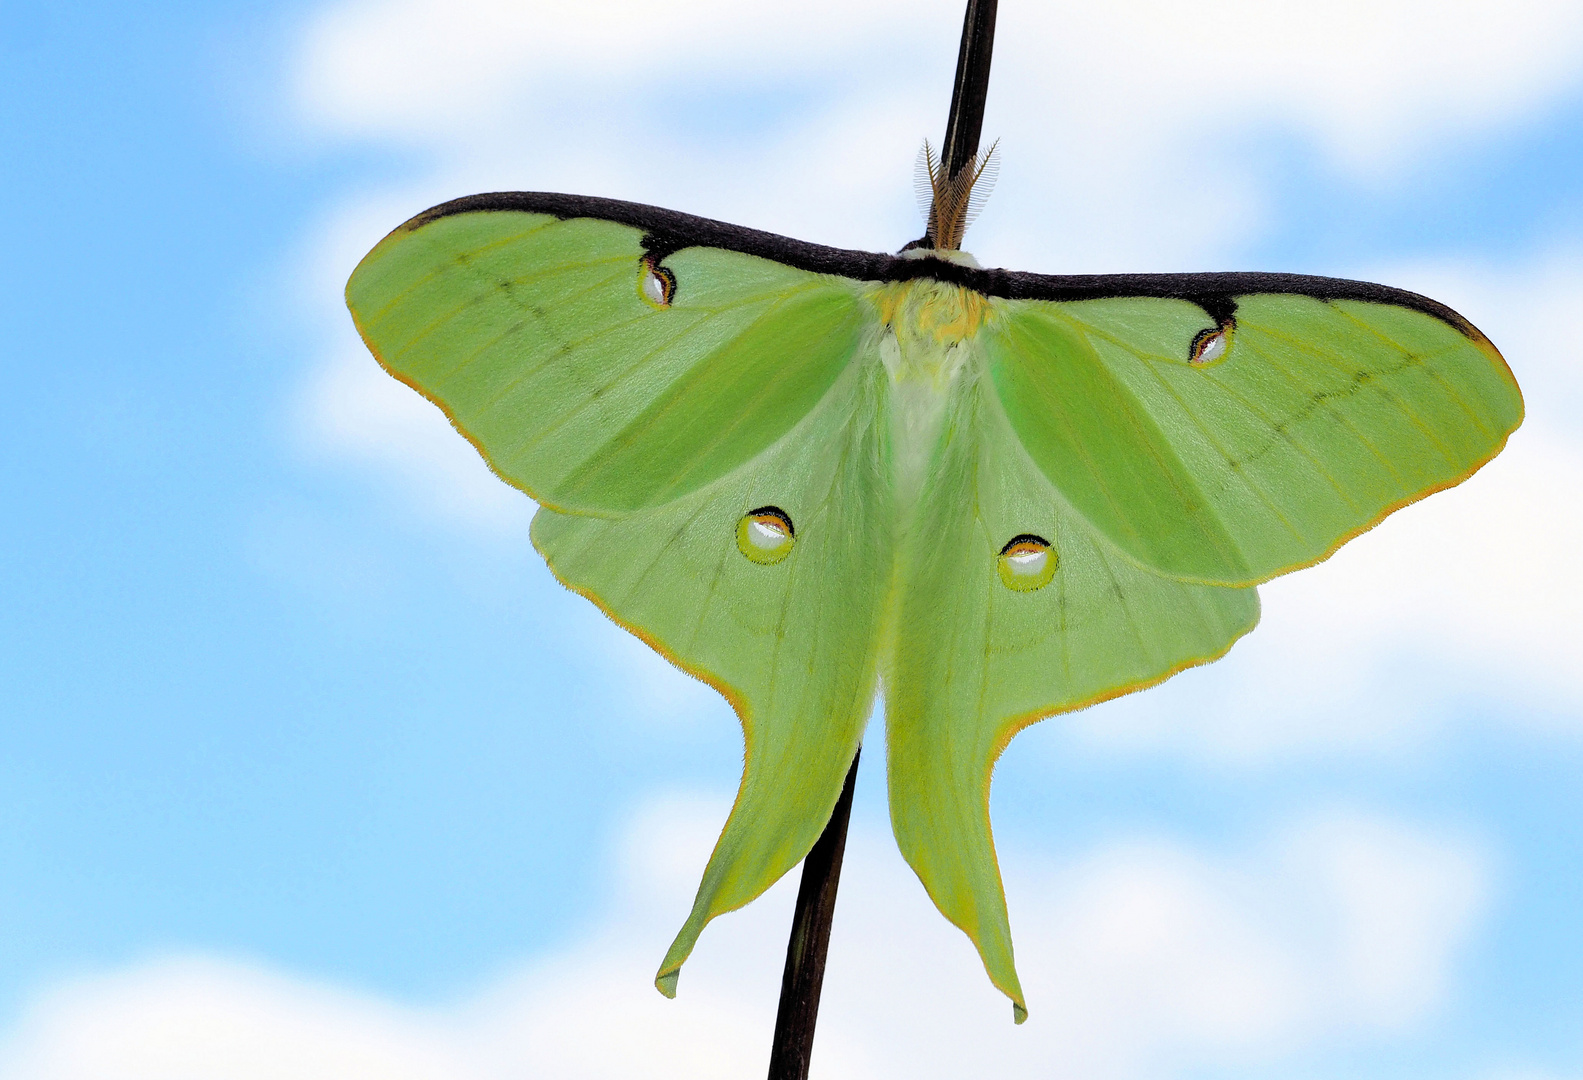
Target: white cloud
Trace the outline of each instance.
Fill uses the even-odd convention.
[[[458,1062],[443,1024],[380,1001],[244,965],[206,959],[158,962],[116,973],[74,981],[54,990],[25,1020],[0,1061],[0,1075],[10,1080],[278,1080],[286,1077],[385,1080],[462,1080],[472,1074]]]
[[[575,190],[659,202],[828,242],[895,248],[914,227],[908,177],[918,140],[943,125],[961,8],[957,0],[735,4],[707,0],[659,6],[614,0],[568,6],[492,0],[349,0],[324,7],[307,25],[291,86],[302,115],[326,137],[382,141],[429,150],[447,193],[502,187]],[[1240,156],[1249,137],[1288,133],[1354,174],[1386,175],[1428,149],[1530,114],[1583,85],[1583,9],[1565,0],[1496,5],[1415,0],[1345,0],[1289,6],[1244,0],[1213,5],[1128,0],[1104,5],[1011,5],[1001,12],[986,133],[1003,136],[1006,167],[999,196],[975,233],[991,261],[1046,270],[1170,269],[1235,248],[1260,228],[1261,196]]]
[[[1194,1070],[1275,1065],[1291,1056],[1420,1030],[1452,991],[1456,955],[1476,928],[1489,877],[1480,854],[1465,841],[1354,812],[1333,812],[1282,827],[1239,854],[1210,854],[1164,838],[1121,838],[1067,863],[1019,850],[1005,854],[1020,964],[1034,1016],[1014,1029],[1005,1000],[990,987],[965,939],[936,914],[887,836],[858,826],[849,849],[815,1056],[818,1077],[923,1077],[1048,1072],[1074,1079],[1190,1075]],[[678,1001],[665,1001],[651,988],[652,966],[685,910],[725,803],[671,800],[642,813],[624,848],[620,893],[586,939],[457,1006],[407,1007],[234,962],[177,958],[68,982],[40,995],[0,1049],[0,1079],[13,1080],[247,1080],[254,1077],[494,1080],[525,1076],[611,1080],[654,1070],[705,1080],[758,1073],[767,1053],[795,874],[759,902],[714,924],[684,972]]]
[[[622,102],[631,116],[656,116],[668,90],[718,75],[732,82],[804,79],[865,54],[876,39],[890,33],[898,44],[924,34],[914,27],[948,17],[957,4],[910,5],[897,2],[851,5],[825,0],[795,7],[739,4],[713,0],[658,6],[631,0],[603,0],[573,8],[552,4],[518,4],[489,0],[447,4],[431,0],[356,0],[324,7],[310,25],[297,74],[301,103],[319,122],[349,133],[449,139],[460,127],[500,121],[521,95],[580,94],[599,88],[629,91]],[[867,67],[899,66],[894,59],[870,55]]]
[[[1576,60],[1583,47],[1583,17],[1574,5],[1544,1],[1494,9],[1479,3],[1432,3],[1425,0],[1345,0],[1289,6],[1244,0],[1205,5],[1135,0],[1119,4],[1012,10],[1026,25],[1008,24],[1008,66],[1035,75],[1054,92],[1042,98],[1059,102],[1080,93],[1086,111],[1114,122],[1147,115],[1156,124],[1190,123],[1199,128],[1194,142],[1201,146],[1252,122],[1306,129],[1342,162],[1362,168],[1395,161],[1404,149],[1420,150],[1427,139],[1513,117],[1578,84]],[[1063,62],[1039,64],[1034,59],[1055,52]]]
[[[1218,121],[1219,133],[1255,120],[1308,127],[1340,156],[1357,161],[1393,155],[1426,135],[1509,118],[1577,85],[1583,18],[1575,4],[1545,0],[1500,5],[1399,0],[1334,0],[1295,6],[1240,0],[1208,6],[1154,0],[1102,5],[1026,5],[1001,11],[994,108],[1005,123],[1062,111],[1095,120],[1098,134],[1146,120],[1162,126],[1195,117]],[[690,84],[876,86],[902,79],[923,87],[909,97],[943,98],[946,82],[920,58],[951,63],[961,7],[957,0],[740,4],[706,0],[660,6],[629,0],[597,0],[574,7],[493,0],[351,0],[326,7],[311,22],[296,71],[299,102],[318,123],[345,134],[449,141],[484,123],[500,123],[548,98],[584,102],[644,121],[659,115],[673,89]]]

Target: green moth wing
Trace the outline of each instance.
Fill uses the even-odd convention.
[[[542,210],[451,206],[416,218],[392,232],[364,258],[348,282],[347,297],[363,339],[389,372],[436,401],[502,477],[546,505],[578,512],[619,512],[663,503],[709,482],[778,439],[820,400],[849,360],[865,327],[857,295],[843,282],[728,250],[695,246],[674,253],[644,247],[645,232],[622,222],[593,217],[563,218]],[[767,351],[780,359],[774,366],[760,362]]]
[[[680,967],[707,921],[754,899],[806,855],[824,827],[856,751],[875,696],[879,636],[893,553],[883,369],[876,359],[879,319],[856,281],[818,272],[828,248],[793,255],[805,268],[750,252],[696,242],[723,228],[778,253],[779,238],[628,204],[553,195],[511,193],[456,201],[424,213],[393,232],[367,255],[348,282],[348,303],[363,338],[386,369],[437,403],[501,476],[541,501],[532,539],[560,580],[683,669],[714,686],[732,703],[744,727],[745,761],[738,797],[699,887],[695,905],[661,966],[656,985],[673,995]],[[784,522],[787,544],[783,551],[755,548],[753,528]]]
[[[934,465],[921,496],[910,542],[899,561],[896,636],[884,662],[890,808],[897,843],[941,911],[973,939],[993,983],[1012,999],[1018,1023],[1027,1013],[1013,963],[1010,932],[988,817],[992,766],[1014,734],[1034,721],[1150,685],[1190,666],[1216,659],[1259,620],[1256,590],[1189,583],[1137,567],[1071,507],[1023,451],[993,390],[963,372]],[[1047,583],[1020,583],[1005,564],[1019,545],[1046,562]]]
[[[1496,454],[1523,417],[1516,381],[1487,339],[1453,312],[1416,295],[1344,282],[1259,275],[1221,275],[1232,290],[1296,286],[1308,292],[1237,291],[1202,300],[1121,296],[1066,302],[1007,303],[1001,331],[985,338],[995,383],[1017,435],[1041,469],[1085,516],[1135,559],[1165,573],[1226,584],[1252,584],[1321,559],[1395,509],[1465,478]]]
[[[825,399],[787,438],[715,482],[664,505],[609,519],[541,510],[533,522],[533,540],[559,578],[683,668],[716,686],[735,706],[744,729],[745,765],[736,803],[703,876],[693,909],[662,964],[656,985],[673,996],[678,970],[706,922],[755,898],[801,860],[818,838],[835,804],[873,704],[880,630],[894,546],[883,418],[886,389],[879,365],[851,364]],[[757,509],[764,518],[771,507],[790,527],[789,548],[782,557],[756,551],[743,535]]]

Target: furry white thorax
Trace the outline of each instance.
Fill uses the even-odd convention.
[[[953,389],[978,356],[977,333],[988,313],[983,298],[955,286],[924,278],[889,286],[880,304],[886,323],[880,342],[880,354],[891,386],[892,454],[898,508],[906,518],[914,503],[937,450]],[[971,262],[972,256],[959,252],[947,252],[957,261]]]

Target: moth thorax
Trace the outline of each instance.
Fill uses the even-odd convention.
[[[968,342],[982,329],[992,312],[990,299],[977,291],[953,284],[920,277],[912,281],[892,283],[880,289],[875,298],[882,324],[907,354],[928,353]]]
[[[944,419],[956,386],[978,352],[975,336],[991,313],[988,299],[972,290],[926,278],[887,285],[875,296],[885,328],[879,343],[880,358],[889,376],[895,501],[899,513],[906,517],[917,496],[940,441]]]

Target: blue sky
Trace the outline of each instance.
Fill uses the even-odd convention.
[[[894,249],[920,231],[910,180],[917,142],[942,126],[960,19],[956,4],[671,5],[660,18],[640,5],[345,0],[284,5],[21,6],[0,25],[0,180],[7,208],[0,357],[10,390],[0,411],[0,1078],[621,1076],[658,1057],[697,1077],[762,1069],[790,901],[787,885],[709,929],[673,1003],[649,987],[734,791],[741,743],[730,711],[557,586],[525,542],[531,505],[493,480],[433,410],[376,371],[340,308],[340,285],[360,254],[396,222],[447,196],[515,186],[636,198],[844,246]],[[888,840],[878,754],[863,772],[815,1068],[825,1076],[940,1075],[977,1068],[1040,1076],[1413,1076],[1573,1080],[1583,1068],[1583,676],[1577,674],[1583,354],[1572,328],[1583,311],[1583,20],[1567,6],[1318,5],[1316,22],[1246,4],[1203,11],[1141,0],[1083,12],[1006,2],[985,133],[1003,137],[1001,185],[967,241],[982,262],[1045,271],[1263,268],[1368,276],[1428,292],[1462,310],[1501,346],[1526,389],[1530,418],[1502,458],[1466,485],[1397,516],[1322,566],[1264,588],[1265,624],[1225,660],[1142,695],[1038,726],[1016,739],[995,775],[996,829],[1032,1018],[1014,1030],[962,938],[935,915]]]

